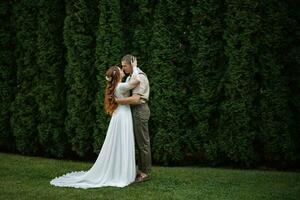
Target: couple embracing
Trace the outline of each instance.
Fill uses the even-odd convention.
[[[131,55],[126,55],[121,59],[122,69],[114,65],[108,69],[105,77],[107,81],[104,104],[106,112],[111,115],[111,119],[109,125],[103,145],[97,159],[92,167],[87,171],[79,171],[71,172],[51,180],[50,184],[56,186],[64,187],[87,188],[94,188],[107,186],[124,187],[134,182],[143,182],[150,179],[151,161],[150,139],[148,129],[148,122],[150,115],[150,111],[148,105],[148,101],[150,89],[148,80],[146,75],[141,69],[137,67],[137,61],[135,57]],[[135,146],[138,152],[137,156],[138,167],[136,167]],[[125,73],[129,75],[124,83],[122,80],[125,77]]]

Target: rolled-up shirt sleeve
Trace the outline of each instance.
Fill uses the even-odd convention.
[[[136,83],[139,83],[139,87],[134,89],[133,91],[133,95],[134,94],[144,95],[148,86],[147,84],[147,80],[145,76],[146,75],[140,74],[136,75],[136,76],[134,80],[137,82],[134,82],[134,83],[138,82]]]

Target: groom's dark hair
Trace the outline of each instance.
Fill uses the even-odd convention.
[[[130,64],[132,64],[130,63],[134,60],[131,60],[135,57],[132,55],[128,54],[124,56],[121,60],[122,61],[124,61]]]

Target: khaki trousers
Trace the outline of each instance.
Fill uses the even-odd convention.
[[[137,158],[138,168],[141,171],[147,174],[150,172],[151,168],[151,153],[150,140],[148,127],[148,123],[150,116],[150,111],[147,103],[142,103],[144,104],[135,105],[131,105],[131,108],[133,120],[133,125],[135,138],[136,148],[138,152]]]

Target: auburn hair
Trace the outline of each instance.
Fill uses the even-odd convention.
[[[115,100],[115,96],[114,95],[116,87],[120,80],[120,76],[119,67],[117,66],[112,66],[107,70],[106,74],[107,84],[105,91],[104,106],[104,107],[107,114],[112,115],[115,109],[116,109],[118,105]]]

